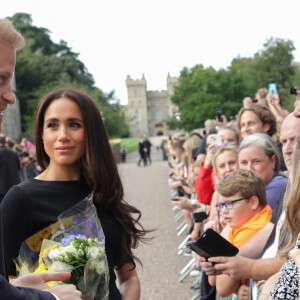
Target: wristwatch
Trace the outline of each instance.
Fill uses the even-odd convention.
[[[197,208],[196,203],[196,199],[192,199],[191,202],[192,207],[193,209]]]

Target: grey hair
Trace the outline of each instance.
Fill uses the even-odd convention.
[[[0,42],[4,42],[9,44],[10,45],[16,50],[18,50],[22,49],[25,45],[25,40],[21,33],[15,29],[11,21],[7,19],[0,19]]]
[[[268,156],[270,160],[274,154],[276,158],[275,166],[274,170],[276,174],[279,170],[280,160],[279,162],[280,155],[278,147],[276,145],[270,136],[266,134],[262,133],[255,133],[246,137],[241,143],[239,149],[239,153],[244,149],[250,146],[254,145],[262,148],[267,156]]]

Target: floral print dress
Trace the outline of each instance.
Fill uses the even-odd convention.
[[[298,284],[299,276],[298,269],[294,260],[290,259],[282,266],[282,267],[280,271],[282,275],[277,282],[273,291],[271,291],[271,299],[280,299],[284,300],[293,299],[299,299],[298,296]],[[300,249],[300,235],[299,233],[298,238],[296,244],[294,248],[296,249]]]

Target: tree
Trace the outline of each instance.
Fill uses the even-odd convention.
[[[185,67],[181,72],[179,80],[179,84],[175,89],[172,101],[177,104],[181,115],[181,127],[188,131],[203,126],[204,121],[210,118],[215,118],[216,114],[216,108],[222,108],[224,114],[228,117],[235,116],[242,106],[242,99],[247,96],[254,97],[257,90],[263,87],[267,87],[269,83],[274,82],[277,84],[282,102],[285,107],[290,107],[294,100],[289,94],[289,87],[293,86],[293,82],[297,82],[300,89],[300,70],[299,65],[293,63],[293,52],[295,48],[292,41],[288,40],[270,38],[264,45],[263,49],[259,51],[252,57],[248,58],[238,57],[233,59],[231,65],[226,69],[215,70],[211,67],[205,68],[200,64],[190,68]]]
[[[293,53],[295,49],[293,42],[291,40],[287,40],[276,38],[270,38],[263,46],[265,47],[256,53],[254,57],[255,76],[253,77],[258,88],[259,87],[267,87],[269,83],[275,82],[284,105],[286,103],[285,99],[289,99],[289,89],[292,84],[293,77],[295,73],[296,69],[295,65],[292,63],[294,58]]]
[[[23,134],[27,132],[27,136],[32,135],[33,131],[34,112],[40,99],[47,93],[53,90],[68,87],[78,88],[88,93],[95,101],[100,110],[105,114],[105,122],[108,131],[111,136],[124,136],[128,135],[128,127],[125,122],[125,117],[120,105],[114,97],[114,91],[106,94],[100,89],[96,87],[93,77],[88,71],[85,66],[78,58],[79,54],[72,51],[65,41],[61,41],[57,44],[52,41],[50,37],[50,32],[48,29],[34,26],[32,20],[31,15],[24,13],[17,13],[11,19],[15,27],[21,31],[26,40],[26,45],[24,49],[17,54],[16,73],[17,95],[20,100],[20,104]]]

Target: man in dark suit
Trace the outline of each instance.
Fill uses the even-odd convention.
[[[12,186],[17,184],[20,183],[20,178],[19,174],[20,168],[20,160],[16,152],[10,149],[9,149],[5,146],[6,140],[5,136],[0,134],[0,190],[0,205],[5,195]]]
[[[39,273],[25,275],[14,280],[10,284],[7,280],[7,277],[4,260],[2,232],[2,224],[0,219],[0,299],[19,300],[56,300],[77,300],[81,299],[81,292],[78,291],[74,285],[57,285],[49,288],[44,282],[51,281],[62,281],[67,279],[70,277],[70,273],[65,272],[59,273]],[[5,19],[0,19],[0,133],[2,130],[2,126],[4,115],[3,113],[7,107],[7,105],[15,103],[15,97],[11,85],[11,79],[13,75],[16,61],[15,51],[24,47],[25,43],[24,39],[20,33],[16,31],[11,22]]]

